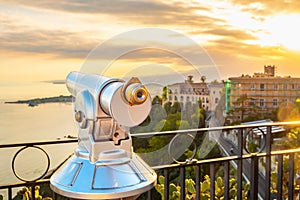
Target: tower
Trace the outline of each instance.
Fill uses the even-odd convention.
[[[265,64],[264,69],[264,74],[269,77],[274,77],[275,75],[275,65],[271,66],[272,65],[268,65],[266,66]]]

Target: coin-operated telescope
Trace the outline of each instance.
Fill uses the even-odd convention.
[[[61,195],[77,199],[134,199],[144,192],[151,189],[156,183],[157,175],[141,158],[132,151],[132,141],[129,132],[129,128],[137,125],[144,121],[150,112],[151,106],[151,98],[145,86],[141,84],[138,78],[133,77],[128,82],[118,79],[105,77],[93,74],[85,74],[77,72],[71,72],[66,79],[67,88],[75,99],[74,105],[75,117],[79,129],[78,136],[78,145],[73,156],[51,177],[50,181],[52,190]]]

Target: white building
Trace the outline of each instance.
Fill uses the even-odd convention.
[[[168,102],[175,103],[173,102],[178,102],[183,103],[184,106],[187,102],[190,102],[194,104],[198,102],[198,100],[201,100],[203,108],[208,111],[214,111],[221,97],[224,85],[223,83],[205,83],[205,81],[198,82],[194,82],[193,80],[193,76],[188,76],[188,79],[183,83],[177,83],[168,86],[168,99],[164,99],[164,100],[163,104]]]

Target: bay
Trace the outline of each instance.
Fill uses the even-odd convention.
[[[67,135],[72,135],[77,136],[77,129],[74,121],[73,106],[71,103],[56,103],[40,104],[34,107],[30,107],[25,104],[5,104],[4,100],[0,100],[0,144],[7,144],[45,141],[63,139]],[[45,170],[47,166],[47,158],[41,150],[33,148],[28,148],[20,153],[16,158],[14,167],[17,174],[21,177],[27,180],[33,179],[40,176]],[[17,151],[23,147],[17,147],[15,148],[10,148],[0,149],[0,184],[7,184],[14,183],[19,181],[14,174],[12,168],[12,160]],[[53,145],[41,146],[47,153],[50,159],[50,169],[55,168],[71,154],[73,153],[77,143],[73,144]]]

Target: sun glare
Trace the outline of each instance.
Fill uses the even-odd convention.
[[[300,30],[298,26],[298,24],[300,20],[300,15],[298,14],[291,14],[287,15],[277,15],[273,17],[266,20],[265,23],[265,30],[268,32],[259,36],[262,45],[275,46],[281,46],[290,50],[300,51],[300,39],[299,41],[300,34]]]

